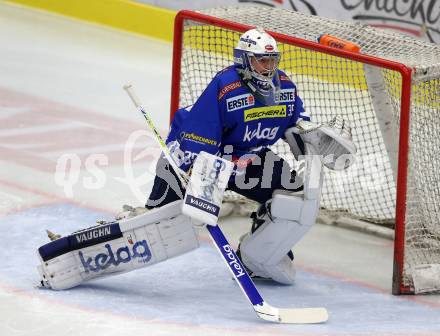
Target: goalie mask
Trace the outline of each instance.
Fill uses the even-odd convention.
[[[280,84],[279,77],[277,72],[280,56],[275,39],[267,33],[262,28],[257,28],[245,32],[240,38],[237,46],[234,50],[234,63],[237,70],[246,84],[250,89],[257,100],[266,105],[278,105],[278,96],[280,88]]]

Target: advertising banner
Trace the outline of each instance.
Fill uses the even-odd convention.
[[[331,0],[327,1],[317,0],[137,0],[137,1],[175,10],[188,9],[199,9],[220,6],[243,5],[258,5],[284,8],[318,16],[343,20],[355,20],[373,26],[386,29],[390,29],[432,42],[436,43],[440,43],[440,1],[436,0]]]

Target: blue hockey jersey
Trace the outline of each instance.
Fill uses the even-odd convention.
[[[309,120],[309,116],[305,115],[302,101],[298,95],[294,84],[282,71],[278,70],[280,81],[280,93],[277,106],[266,106],[257,101],[240,77],[234,66],[230,66],[216,75],[193,105],[180,109],[175,113],[167,140],[167,144],[178,165],[185,171],[189,169],[198,153],[202,151],[222,156],[226,154],[236,160],[244,155],[256,154],[264,148],[273,144],[283,137],[286,129],[295,126],[299,119]]]

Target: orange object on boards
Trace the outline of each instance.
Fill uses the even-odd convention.
[[[360,51],[360,46],[351,42],[344,40],[338,38],[328,34],[324,34],[319,37],[318,40],[319,43],[324,45],[336,48],[359,53]]]

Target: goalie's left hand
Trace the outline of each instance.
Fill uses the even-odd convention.
[[[332,170],[345,170],[355,162],[356,147],[352,140],[351,128],[345,120],[339,117],[334,117],[331,121],[326,124],[319,124],[302,120],[298,122],[296,126],[287,130],[285,134],[286,139],[292,150],[299,147],[294,135],[299,136],[304,143],[309,145],[307,147],[312,149],[312,153],[305,154],[320,155],[323,165]]]

